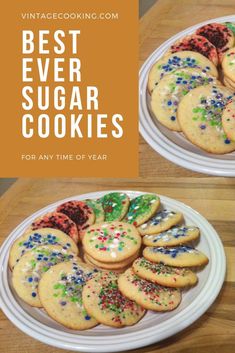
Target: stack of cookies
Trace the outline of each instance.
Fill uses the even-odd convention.
[[[222,123],[222,117],[224,109],[233,96],[235,91],[235,75],[232,66],[234,55],[234,26],[230,23],[221,24],[217,23],[213,23],[202,26],[194,34],[185,37],[173,44],[163,57],[154,64],[149,73],[148,82],[148,90],[151,95],[151,109],[155,118],[164,126],[173,131],[182,132],[193,144],[210,153],[219,154],[223,154],[231,152],[235,150],[234,136],[227,132],[231,130],[231,119],[227,128]],[[224,87],[218,79],[219,75],[217,68],[218,67],[219,71],[221,62],[224,75],[224,82],[227,87]]]

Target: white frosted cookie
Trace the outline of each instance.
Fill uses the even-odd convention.
[[[147,222],[141,225],[138,229],[141,235],[159,233],[169,229],[173,226],[178,224],[183,220],[183,216],[182,213],[177,212],[165,209],[163,210],[158,212]]]
[[[13,286],[19,297],[31,306],[40,307],[42,306],[38,295],[38,284],[41,278],[42,274],[48,271],[50,267],[58,263],[72,260],[77,258],[75,254],[64,249],[59,245],[44,245],[35,248],[25,254],[21,257],[19,261],[14,267],[12,275],[12,280]]]
[[[120,221],[108,222],[103,223],[95,224],[87,229],[82,239],[83,246],[86,253],[96,260],[100,262],[111,263],[124,261],[138,252],[140,248],[141,244],[141,238],[137,230],[133,225]]]
[[[157,120],[163,125],[169,129],[175,131],[181,131],[181,127],[178,121],[177,116],[177,111],[179,103],[184,96],[191,90],[197,87],[214,83],[215,85],[216,80],[213,76],[209,76],[201,71],[200,69],[194,68],[186,68],[175,71],[163,77],[156,87],[154,89],[151,96],[151,108],[154,115]]]
[[[130,299],[134,301],[146,309],[157,311],[169,311],[175,309],[179,304],[181,300],[181,293],[179,289],[174,288],[164,287],[159,285],[145,280],[136,275],[132,269],[130,268],[120,275],[118,281],[118,286],[123,295]]]
[[[124,268],[131,264],[137,258],[139,254],[139,251],[137,251],[134,255],[123,261],[119,262],[114,262],[106,263],[98,261],[88,254],[85,253],[84,255],[84,259],[86,259],[95,266],[100,268],[103,269],[109,270],[120,269]]]
[[[97,325],[98,323],[95,319],[88,314],[83,305],[82,296],[82,291],[86,281],[92,277],[97,271],[81,262],[70,261],[72,262],[61,263],[50,268],[49,271],[44,274],[39,284],[39,296],[42,304],[48,315],[61,324],[69,328],[77,330],[83,330],[91,328]]]
[[[88,281],[83,290],[82,296],[84,305],[89,314],[96,318],[97,321],[107,326],[120,327],[133,325],[143,317],[145,310],[139,305],[123,296],[119,290],[117,281],[119,276],[112,272],[103,272],[98,274]]]
[[[216,86],[208,85],[199,87],[198,87],[190,91],[181,101],[178,108],[178,114],[177,116],[183,132],[188,139],[194,144],[208,152],[218,154],[224,154],[235,150],[235,143],[230,140],[225,133],[222,126],[222,113],[228,101],[232,98],[233,94],[230,90],[222,86]]]
[[[146,247],[143,251],[143,255],[147,260],[158,263],[164,264],[169,266],[184,267],[190,267],[206,265],[209,260],[207,256],[203,253],[198,250],[188,246],[182,246],[178,247],[171,248],[155,247]]]
[[[156,263],[149,261],[143,257],[142,257],[135,260],[132,266],[135,274],[144,279],[154,283],[157,283],[164,286],[171,287],[179,288],[188,286],[193,285],[197,283],[197,275],[189,269],[187,268],[174,267]]]
[[[226,52],[223,57],[222,66],[223,71],[225,76],[235,83],[235,48],[232,48]]]
[[[158,208],[160,204],[160,199],[157,195],[151,194],[145,194],[137,197],[131,200],[130,206],[127,214],[123,221],[125,221],[132,224],[137,227],[151,218]]]
[[[9,266],[11,270],[18,261],[22,255],[36,247],[42,245],[61,245],[66,250],[71,251],[78,255],[78,248],[74,241],[68,235],[61,231],[56,229],[50,228],[43,228],[33,231],[27,232],[22,235],[16,239],[11,248],[9,258]]]
[[[164,232],[156,234],[148,234],[143,237],[143,243],[148,246],[156,246],[165,247],[174,246],[187,243],[191,241],[195,240],[199,237],[200,233],[200,232],[198,227],[190,226],[185,226],[185,225],[181,227],[174,227]]]
[[[222,122],[223,128],[226,134],[231,141],[235,141],[235,100],[233,99],[228,103],[223,111],[222,116]]]
[[[215,65],[211,61],[201,54],[196,52],[190,51],[182,51],[167,55],[157,61],[152,67],[149,73],[148,82],[148,91],[151,93],[158,84],[161,79],[166,75],[170,74],[179,69],[186,68],[195,68],[199,69],[202,73],[206,73],[211,76],[218,77],[218,72]]]
[[[128,195],[124,193],[118,192],[113,192],[105,195],[99,200],[102,204],[103,209],[105,214],[105,221],[119,221],[123,219],[128,210],[129,205],[130,201]]]

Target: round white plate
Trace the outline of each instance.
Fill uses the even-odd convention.
[[[184,36],[192,33],[199,27],[205,24],[213,22],[235,22],[235,16],[227,16],[206,21],[198,24],[178,33],[165,42],[150,55],[141,68],[139,78],[139,125],[140,133],[149,145],[157,152],[170,161],[183,167],[194,171],[219,176],[225,176],[229,177],[235,176],[235,152],[224,155],[213,155],[205,152],[187,140],[182,133],[173,132],[161,125],[152,115],[149,103],[150,98],[147,92],[147,82],[149,70],[152,66],[166,51],[175,41]]]
[[[0,256],[0,304],[1,308],[8,318],[21,330],[32,337],[49,345],[74,351],[93,352],[114,352],[137,348],[162,340],[173,335],[187,327],[200,317],[209,307],[213,303],[221,288],[224,280],[226,264],[224,250],[218,235],[214,229],[205,218],[189,207],[182,203],[160,195],[163,207],[182,212],[185,218],[186,224],[195,225],[199,226],[201,231],[201,236],[200,241],[196,244],[197,248],[203,251],[209,258],[209,264],[202,270],[198,273],[199,281],[196,286],[183,294],[182,302],[177,309],[171,312],[165,313],[148,312],[140,322],[133,326],[119,329],[108,327],[101,325],[86,331],[74,331],[66,328],[49,318],[43,310],[30,307],[18,298],[11,284],[11,274],[8,268],[8,261],[9,251],[14,240],[21,235],[34,219],[43,214],[52,211],[59,204],[65,201],[73,199],[81,200],[89,198],[98,198],[107,193],[108,191],[85,194],[59,201],[44,208],[35,213],[23,221],[9,236],[1,247]],[[124,191],[132,198],[145,193],[142,192],[129,191]]]

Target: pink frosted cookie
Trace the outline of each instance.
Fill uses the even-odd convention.
[[[199,35],[194,34],[185,37],[179,40],[171,46],[169,52],[173,53],[187,50],[188,51],[193,51],[198,52],[206,57],[210,60],[217,66],[218,64],[218,55],[215,46],[208,40],[204,37]]]
[[[62,213],[56,212],[52,212],[44,215],[38,218],[31,224],[30,229],[32,230],[36,230],[42,228],[51,228],[58,229],[62,231],[68,235],[77,243],[78,241],[78,231],[75,223],[66,215]]]
[[[220,62],[225,52],[229,49],[234,45],[234,36],[232,30],[227,27],[226,25],[218,23],[210,23],[199,28],[196,32],[196,34],[204,37],[208,40],[216,47]]]

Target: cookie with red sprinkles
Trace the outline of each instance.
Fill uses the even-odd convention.
[[[218,64],[218,56],[217,51],[215,47],[208,39],[201,35],[193,34],[182,38],[176,42],[171,46],[169,50],[166,54],[173,53],[174,53],[187,50],[188,51],[194,51],[199,53],[203,55],[213,62],[216,67]]]
[[[62,213],[66,215],[76,224],[79,234],[81,233],[87,228],[95,222],[95,214],[92,208],[86,203],[82,201],[71,200],[66,202],[62,204],[57,207],[56,211]]]
[[[204,37],[212,43],[215,47],[217,51],[218,55],[220,59],[221,60],[225,52],[231,48],[234,44],[234,35],[231,29],[226,26],[226,25],[219,23],[211,23],[203,26],[197,29],[196,34]]]
[[[83,290],[82,297],[84,306],[88,313],[92,316],[99,322],[105,325],[115,327],[120,327],[134,325],[142,318],[146,311],[138,304],[122,295],[118,287],[118,276],[112,272],[102,272],[99,273],[87,282]]]
[[[100,262],[110,263],[114,263],[124,261],[138,252],[141,246],[141,238],[138,231],[133,225],[120,221],[121,222],[115,221],[117,222],[107,222],[95,224],[89,227],[84,234],[82,239],[82,243],[84,248],[84,252],[86,253],[96,260]]]
[[[134,225],[136,227],[142,224],[152,217],[152,216],[157,210],[160,205],[160,199],[157,195],[151,194],[145,194],[137,197],[131,200],[129,209],[124,221]]]
[[[197,283],[197,276],[194,272],[187,268],[173,267],[160,264],[149,261],[143,257],[142,257],[135,260],[132,266],[133,270],[135,274],[142,278],[151,282],[159,284],[163,286],[179,288],[193,285]]]
[[[157,311],[170,311],[176,308],[180,304],[181,300],[181,293],[179,289],[175,288],[166,287],[153,283],[141,278],[135,274],[131,268],[124,273],[119,276],[118,283],[118,287],[121,293],[129,299],[134,301],[146,309]]]
[[[38,218],[33,222],[32,223],[29,229],[30,230],[35,230],[43,228],[52,228],[61,230],[69,236],[77,243],[79,238],[76,224],[66,215],[62,213],[56,212],[50,212]]]

